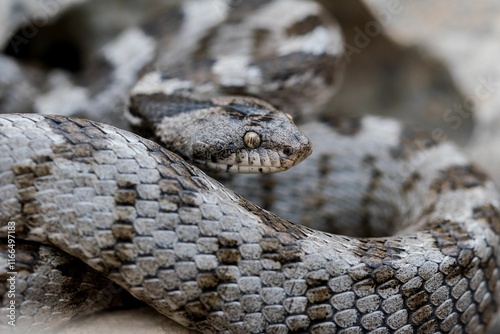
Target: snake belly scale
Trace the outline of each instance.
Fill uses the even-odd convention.
[[[185,160],[149,140],[105,124],[78,118],[32,114],[0,114],[0,257],[7,257],[6,240],[9,222],[16,222],[16,237],[19,241],[19,329],[50,332],[69,319],[114,304],[114,296],[103,305],[96,303],[114,283],[182,325],[207,333],[484,333],[498,307],[500,287],[498,283],[500,216],[497,190],[489,178],[449,142],[438,143],[391,120],[368,116],[340,122],[309,122],[303,127],[316,148],[311,157],[289,171],[293,176],[276,176],[275,183],[297,182],[291,206],[301,208],[311,197],[309,191],[333,174],[349,204],[339,204],[342,224],[363,228],[367,215],[384,219],[388,210],[393,236],[357,237],[326,233],[292,223],[262,209],[211,178]],[[320,58],[319,65],[336,58],[326,49],[318,50],[297,32],[313,33],[315,42],[324,39],[324,31],[312,14],[289,30],[293,41],[279,52],[264,55],[253,63],[246,57],[226,58],[219,61],[199,60],[166,73],[147,72],[132,91],[132,106],[147,105],[146,95],[185,97],[212,98],[214,93],[260,96],[300,117],[299,101],[314,95],[314,90],[332,84],[331,73],[319,75],[318,67],[310,69],[310,56],[296,51],[301,41]],[[214,57],[227,49],[213,37],[204,39],[195,53]],[[300,60],[296,76],[279,71],[277,63],[295,64]],[[246,2],[229,17],[232,25],[249,10]],[[274,14],[283,1],[256,1]],[[214,28],[220,18],[206,24],[220,35],[231,35],[230,29]],[[157,63],[172,61],[171,54],[158,52]],[[198,30],[189,25],[177,33],[182,42],[188,31]],[[2,316],[6,314],[4,285],[2,292]],[[266,40],[262,35],[254,40],[272,45],[273,38]],[[352,166],[364,166],[372,172],[365,174]],[[232,68],[236,78],[223,73],[224,68]],[[288,25],[294,20],[285,18],[275,24]],[[1,267],[0,277],[7,278],[8,268]],[[250,68],[249,73],[234,72],[234,68]],[[372,209],[377,203],[385,203],[387,209]],[[196,75],[186,71],[191,66],[199,70]],[[178,58],[194,47],[179,50]],[[323,189],[338,199],[336,190]],[[258,27],[260,19],[248,14]],[[293,1],[304,7],[310,1]],[[305,114],[313,108],[306,102]],[[8,328],[1,318],[0,329]]]

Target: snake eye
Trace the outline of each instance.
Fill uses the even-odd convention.
[[[255,132],[251,131],[247,132],[246,132],[243,139],[244,139],[244,143],[246,147],[251,148],[255,148],[259,147],[261,143],[261,139],[259,135]]]

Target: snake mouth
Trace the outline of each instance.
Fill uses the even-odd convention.
[[[296,165],[299,161],[293,158],[285,158],[281,156],[278,153],[271,150],[244,150],[238,153],[234,153],[224,158],[214,159],[210,161],[200,160],[194,160],[195,163],[212,171],[218,172],[241,173],[274,173],[284,171]]]
[[[211,171],[216,172],[238,173],[245,174],[268,173],[272,173],[281,172],[286,170],[291,167],[277,166],[270,166],[248,165],[242,165],[222,163],[215,163],[206,161],[202,161],[198,160],[195,163]]]

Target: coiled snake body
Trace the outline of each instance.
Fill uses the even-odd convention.
[[[483,333],[496,311],[498,302],[498,254],[500,226],[497,192],[492,182],[450,143],[436,143],[419,132],[406,129],[394,121],[371,117],[307,123],[302,127],[315,147],[314,155],[286,173],[263,181],[246,178],[234,180],[235,189],[273,181],[275,197],[264,204],[276,211],[286,211],[305,223],[324,228],[331,222],[351,229],[345,233],[380,235],[372,238],[330,234],[294,224],[260,208],[218,183],[184,160],[148,140],[104,124],[76,118],[27,114],[0,114],[0,217],[2,238],[7,238],[10,222],[16,223],[16,238],[28,241],[17,244],[18,322],[21,329],[50,330],[71,317],[99,309],[110,288],[104,276],[175,321],[207,333],[449,333]],[[274,60],[310,60],[309,55],[335,60],[334,51],[314,45],[325,31],[313,14],[320,9],[307,1],[293,1],[309,14],[294,26],[290,51],[306,44],[311,53],[263,54],[260,64],[241,57],[222,59],[214,71],[220,81],[214,84],[208,72],[215,62],[195,61],[196,75],[189,74],[183,66],[161,75],[156,72],[147,73],[132,92],[131,109],[133,120],[141,109],[154,118],[164,111],[158,101],[179,106],[179,96],[203,97],[213,91],[264,96],[277,105],[278,98],[270,93],[280,86],[279,94],[293,106],[303,97],[291,94],[313,81],[316,88],[332,84],[332,78],[308,67],[295,76],[283,76]],[[250,75],[228,79],[222,69],[244,65],[250,63]],[[254,10],[277,12],[285,1],[263,1]],[[244,3],[227,17],[229,22],[249,10]],[[260,81],[274,69],[279,75],[272,77],[279,82]],[[286,184],[293,199],[280,202]],[[91,267],[74,266],[75,257]],[[231,29],[217,28],[220,35],[230,34]],[[191,86],[191,80],[203,81],[205,85]],[[266,44],[267,39],[260,35],[255,41]],[[192,111],[193,101],[181,105]],[[1,268],[0,274],[8,278],[7,268]],[[290,111],[296,116],[300,109],[291,107]],[[382,236],[391,228],[394,236]],[[285,156],[297,149],[288,147]],[[2,311],[7,314],[4,295]],[[154,96],[153,102],[147,102],[147,95]],[[2,245],[2,257],[8,253]],[[248,195],[257,196],[260,189]]]

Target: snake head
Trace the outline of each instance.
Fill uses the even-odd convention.
[[[267,173],[284,171],[299,163],[311,154],[312,150],[310,141],[296,126],[288,114],[278,110],[270,104],[258,99],[250,97],[226,96],[204,101],[158,93],[152,95],[132,96],[129,110],[136,123],[151,129],[161,144],[199,166],[208,170],[217,172],[250,173]]]

